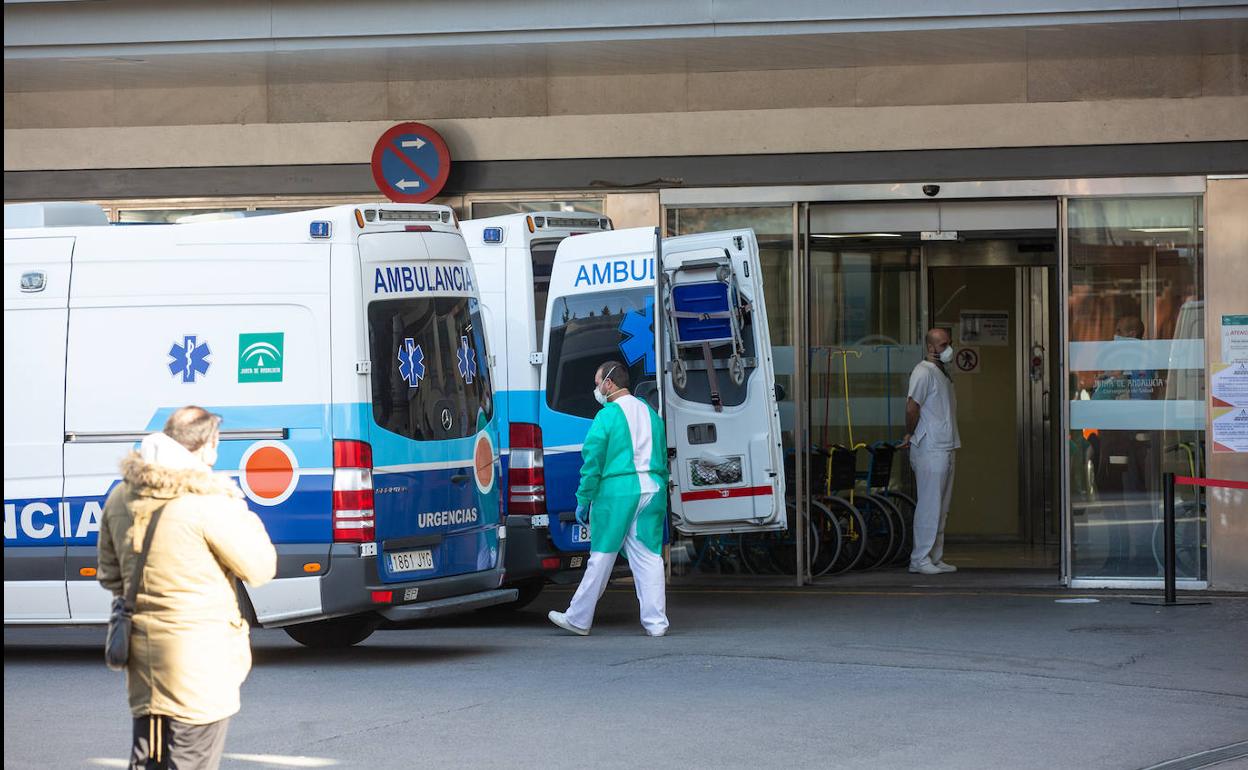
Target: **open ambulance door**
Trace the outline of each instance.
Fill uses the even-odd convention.
[[[670,467],[670,503],[675,529],[685,535],[781,530],[787,528],[781,431],[757,240],[752,229],[669,237],[656,245],[655,291],[657,356],[661,374],[662,414],[666,427]]]

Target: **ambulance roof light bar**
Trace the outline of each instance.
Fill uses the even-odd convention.
[[[445,224],[449,224],[458,229],[458,222],[451,210],[420,210],[373,208],[358,208],[353,211],[359,229],[363,229],[370,223],[426,222]],[[431,231],[432,227],[424,226],[423,231]],[[408,230],[413,230],[409,225]]]
[[[531,215],[525,217],[526,224],[530,233],[535,233],[537,229],[553,228],[564,229],[578,229],[591,228],[601,230],[612,230],[612,224],[607,218],[588,213],[581,217],[571,216]]]
[[[377,217],[379,221],[406,222],[449,222],[449,212],[433,210],[398,210],[382,208],[378,210]]]

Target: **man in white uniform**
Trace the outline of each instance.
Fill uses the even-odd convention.
[[[901,446],[910,448],[910,459],[917,481],[917,505],[914,520],[914,539],[909,568],[909,572],[930,575],[956,571],[956,567],[943,562],[944,533],[953,485],[955,450],[960,447],[954,386],[946,367],[953,361],[954,353],[947,330],[934,328],[926,333],[926,358],[916,366],[910,377],[906,410],[906,435]]]

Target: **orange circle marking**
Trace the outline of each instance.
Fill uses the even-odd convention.
[[[284,494],[290,486],[294,475],[294,469],[290,459],[282,450],[268,445],[257,450],[248,459],[245,470],[248,486],[254,495],[266,499],[275,499]]]
[[[483,434],[476,443],[474,449],[474,464],[479,487],[488,489],[492,483],[494,459],[490,441]]]

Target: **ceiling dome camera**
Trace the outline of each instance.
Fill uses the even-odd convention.
[[[941,189],[939,185],[928,184],[922,186],[922,190],[925,195],[932,197],[938,195]]]

